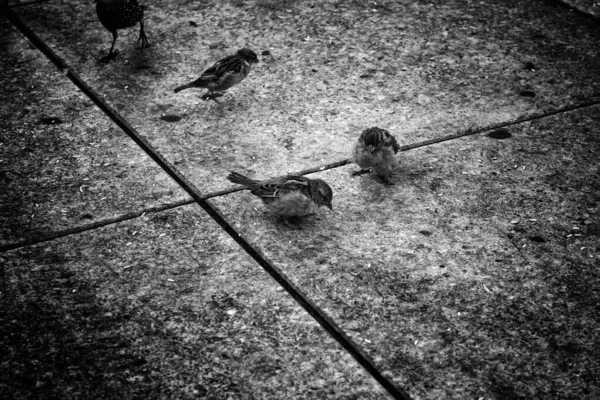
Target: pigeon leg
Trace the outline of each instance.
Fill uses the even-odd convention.
[[[118,37],[117,31],[116,30],[112,32],[113,37],[113,41],[108,55],[101,58],[99,62],[107,63],[112,60],[115,59],[118,53],[118,49],[113,51],[116,41]]]

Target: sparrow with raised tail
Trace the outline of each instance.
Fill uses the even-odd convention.
[[[111,47],[108,55],[101,58],[100,61],[107,62],[116,57],[118,50],[113,51],[118,35],[117,30],[135,26],[139,21],[140,27],[138,42],[142,41],[141,48],[149,47],[148,40],[144,31],[144,25],[143,21],[144,13],[144,8],[138,4],[138,0],[96,0],[96,11],[99,20],[104,27],[111,32],[113,39]]]
[[[401,149],[394,136],[385,130],[375,127],[371,127],[362,132],[352,150],[352,157],[354,162],[360,166],[361,170],[353,173],[353,175],[358,175],[367,172],[372,169],[383,178],[384,182],[389,182],[392,172],[399,164],[397,153]]]
[[[321,206],[325,206],[332,210],[332,204],[333,192],[330,186],[326,182],[321,179],[310,179],[302,176],[292,175],[264,180],[260,181],[251,179],[236,172],[231,172],[226,178],[232,182],[243,185],[262,200],[270,212],[284,218],[298,217],[316,213]]]
[[[258,63],[258,58],[255,52],[246,48],[238,50],[236,54],[228,56],[218,61],[204,72],[198,79],[188,84],[180,86],[174,89],[175,94],[187,88],[204,88],[208,89],[209,93],[203,95],[201,99],[206,100],[211,99],[217,101],[216,98],[223,96],[223,92],[241,82],[249,73],[253,63]]]

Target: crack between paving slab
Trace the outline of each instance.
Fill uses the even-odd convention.
[[[202,197],[201,192],[158,152],[154,149],[150,143],[135,130],[114,110],[99,96],[58,56],[17,17],[12,10],[3,3],[2,10],[7,16],[11,23],[18,29],[80,89],[162,168],[176,183],[184,189],[205,212],[226,232],[322,326],[356,361],[396,399],[410,399],[408,395],[380,372],[367,354],[363,352],[341,328],[336,325],[330,317],[319,308],[272,263],[259,250],[252,247],[242,234],[234,229],[217,208]]]
[[[424,147],[443,142],[487,132],[510,126],[545,118],[556,115],[595,106],[600,104],[600,99],[570,106],[566,106],[552,111],[530,115],[526,115],[503,122],[488,125],[481,127],[474,127],[452,134],[415,143],[407,145],[401,146],[399,151],[402,152]],[[320,166],[308,168],[300,171],[291,173],[297,175],[305,175],[319,172],[354,163],[352,159],[348,158]],[[230,189],[226,189],[215,193],[209,197],[215,197],[243,190],[246,188],[240,186]],[[209,198],[208,194],[205,198]]]
[[[89,224],[18,242],[0,245],[0,253],[22,247],[27,246],[94,229],[136,218],[148,213],[164,211],[181,206],[188,205],[196,201],[192,199],[165,204],[161,206],[148,208],[116,217],[102,220]],[[532,121],[593,106],[600,105],[600,99],[572,106],[568,106],[548,112],[519,117],[514,119],[478,128],[474,127],[452,134],[407,145],[401,146],[399,151],[402,152],[464,137],[483,133],[518,124]],[[354,163],[352,159],[348,158],[320,166],[308,168],[291,174],[304,175],[323,171]],[[239,185],[234,187],[213,192],[200,196],[203,201],[247,189]]]
[[[23,247],[30,246],[79,233],[104,227],[143,216],[146,214],[160,212],[194,203],[194,199],[186,199],[164,204],[163,205],[151,207],[110,218],[100,220],[90,223],[67,229],[61,231],[53,232],[17,242],[0,245],[0,253],[17,249]]]
[[[102,219],[94,222],[63,230],[40,235],[28,239],[10,243],[0,244],[0,253],[1,253],[45,242],[83,232],[100,228],[144,216],[145,214],[156,213],[195,203],[195,199],[187,199],[173,202],[165,203],[159,206],[150,207],[120,215],[115,217]],[[200,196],[204,200],[229,194],[247,189],[241,185],[236,187],[213,192]],[[333,164],[340,165],[344,165],[352,162],[349,160],[343,160],[343,161],[330,164],[324,167],[320,167],[320,169],[328,169]],[[300,173],[303,175],[312,171]]]
[[[195,199],[180,200],[163,204],[159,206],[147,207],[143,209],[131,212],[110,218],[105,218],[94,222],[63,230],[40,235],[28,239],[10,243],[0,244],[0,253],[18,249],[24,247],[33,245],[88,231],[104,227],[144,216],[145,214],[156,213],[195,203]],[[225,195],[244,190],[246,188],[240,187],[226,189],[209,193],[200,197],[204,200]]]
[[[88,224],[73,228],[38,236],[33,238],[17,242],[0,245],[0,253],[32,245],[114,224],[139,217],[146,213],[159,212],[194,203],[193,199],[163,204],[165,205],[146,208],[139,211],[128,213],[117,217],[105,219]],[[572,106],[568,106],[549,112],[520,117],[515,119],[478,128],[472,128],[445,136],[402,146],[399,151],[403,152],[439,143],[486,132],[559,114],[594,106],[600,105],[600,100]],[[343,159],[329,164],[308,168],[291,174],[305,175],[324,171],[353,163],[353,159]],[[230,188],[208,193],[200,197],[204,200],[230,194],[247,189],[241,185]]]
[[[549,3],[561,6],[562,7],[569,9],[571,11],[591,19],[596,22],[600,22],[600,18],[595,15],[590,13],[571,4],[563,0],[547,0]]]

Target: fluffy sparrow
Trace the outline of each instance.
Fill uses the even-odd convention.
[[[384,182],[389,182],[393,169],[399,165],[399,160],[397,154],[400,148],[394,136],[385,130],[375,127],[371,127],[362,132],[352,151],[352,158],[362,169],[352,174],[357,175],[367,172],[372,169],[383,178]]]

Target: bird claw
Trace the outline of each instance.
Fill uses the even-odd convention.
[[[107,63],[115,59],[118,53],[118,50],[115,50],[111,52],[110,51],[108,55],[104,56],[99,59],[99,62],[103,63]]]
[[[140,20],[140,31],[137,43],[142,42],[140,49],[140,50],[146,48],[150,47],[150,45],[146,35],[144,31],[144,25],[143,20]]]
[[[286,226],[293,229],[298,230],[302,230],[302,227],[299,225],[292,224],[289,220],[283,217],[281,219]]]
[[[205,101],[208,100],[213,100],[218,103],[220,103],[217,99],[218,97],[222,97],[224,95],[221,93],[205,93],[205,94],[201,96],[201,99]]]
[[[350,174],[353,176],[357,176],[372,172],[371,171],[371,169],[369,168],[365,169],[362,169],[358,171],[355,171]]]
[[[142,42],[140,47],[138,48],[141,50],[145,48],[149,48],[150,46],[149,42],[145,34],[145,33],[141,32],[139,37],[136,43]]]

